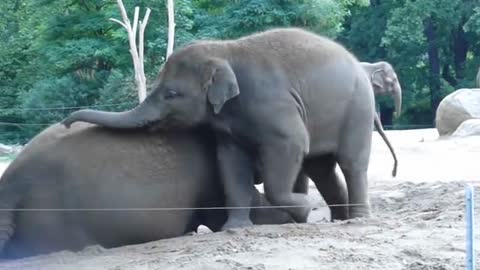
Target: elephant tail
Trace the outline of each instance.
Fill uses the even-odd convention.
[[[384,131],[380,120],[377,114],[375,113],[374,121],[375,127],[387,145],[393,157],[394,161],[394,167],[392,171],[392,176],[396,178],[398,163],[397,157],[393,148]]]

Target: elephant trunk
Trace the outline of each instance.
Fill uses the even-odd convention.
[[[133,109],[123,112],[109,112],[87,109],[77,111],[73,113],[61,122],[68,128],[75,122],[81,121],[106,127],[111,128],[126,129],[143,127],[148,125],[150,123],[161,120],[161,112],[152,107],[146,99],[145,101]]]
[[[402,103],[402,91],[400,85],[397,85],[394,90],[393,97],[395,109],[395,117],[399,117],[401,113],[402,107],[401,109]]]

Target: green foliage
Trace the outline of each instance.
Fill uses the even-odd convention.
[[[225,1],[211,1],[217,4],[215,9],[206,4],[209,1],[199,1],[199,5],[204,9],[197,17],[201,27],[199,31],[200,36],[222,38],[234,38],[275,27],[300,27],[329,36],[334,37],[342,30],[342,23],[345,17],[349,15],[349,11],[346,7],[358,4],[365,4],[366,1],[344,0],[345,1],[325,0],[284,0],[280,1],[276,0],[246,0],[242,1],[234,1],[230,4]],[[219,12],[220,8],[224,12]]]
[[[369,7],[353,7],[351,16],[345,25],[346,30],[341,35],[340,40],[346,44],[362,61],[374,61],[385,60],[392,63],[399,76],[403,89],[403,97],[404,101],[403,116],[396,122],[400,124],[422,124],[433,123],[433,116],[440,99],[456,89],[474,86],[474,79],[479,62],[479,47],[478,41],[480,25],[480,10],[478,2],[467,0],[404,0],[390,1],[372,0]],[[383,99],[378,99],[382,107],[391,107],[392,103]],[[427,35],[427,27],[431,23],[432,29],[431,37]]]
[[[66,76],[54,79],[50,78],[38,81],[34,84],[32,89],[21,96],[22,103],[21,107],[26,110],[22,111],[24,119],[28,119],[30,123],[47,124],[54,123],[63,118],[74,109],[61,109],[64,107],[75,107],[84,106],[88,104],[93,104],[97,96],[96,85],[91,83],[86,83],[78,79],[71,75]],[[35,126],[28,129],[27,135],[33,135],[45,127],[43,126]],[[56,109],[50,110],[47,108],[54,108]]]

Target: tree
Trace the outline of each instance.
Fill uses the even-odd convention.
[[[123,20],[123,22],[115,19],[109,19],[118,23],[125,28],[127,32],[129,41],[130,49],[130,54],[131,54],[134,67],[135,77],[137,88],[139,100],[141,103],[146,97],[146,79],[144,69],[144,34],[147,23],[150,15],[151,9],[147,8],[143,21],[139,21],[139,6],[135,7],[135,11],[134,16],[133,23],[131,24],[126,11],[122,0],[116,0]],[[136,43],[137,40],[137,30],[138,32],[138,47]]]
[[[393,64],[398,73],[402,84],[406,109],[404,115],[399,121],[404,123],[429,124],[433,123],[434,115],[439,102],[448,93],[459,88],[473,86],[478,53],[473,45],[478,34],[467,28],[468,24],[475,25],[474,10],[475,1],[467,0],[406,0],[392,1],[372,0],[370,7],[352,7],[352,15],[347,22],[346,29],[341,38],[362,60],[367,61],[387,60]]]

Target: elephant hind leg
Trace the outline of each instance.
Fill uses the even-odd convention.
[[[348,218],[348,206],[340,206],[348,203],[348,196],[346,187],[342,182],[335,170],[336,165],[336,161],[333,155],[322,155],[324,156],[310,157],[304,161],[304,169],[305,171],[315,184],[318,190],[330,209],[331,215],[331,221],[336,220],[344,220]]]
[[[368,93],[364,95],[360,93],[351,100],[350,107],[350,111],[346,116],[343,126],[343,131],[339,143],[336,155],[338,163],[343,173],[347,187],[348,192],[349,212],[349,218],[366,217],[370,217],[370,205],[368,191],[368,183],[367,174],[370,158],[373,128],[374,122],[374,103],[372,91],[368,86],[360,81],[358,84],[357,94],[359,90]]]
[[[279,144],[267,147],[262,152],[262,178],[264,182],[265,195],[268,201],[277,206],[287,206],[287,208],[282,208],[290,214],[297,223],[306,223],[311,209],[306,193],[293,193],[294,187],[299,173],[301,169],[304,152],[299,146],[293,144],[277,143]]]
[[[14,228],[13,212],[7,211],[3,212],[0,212],[0,253],[0,257],[4,257],[6,256],[5,251],[8,242],[11,238],[13,236],[15,227]]]

